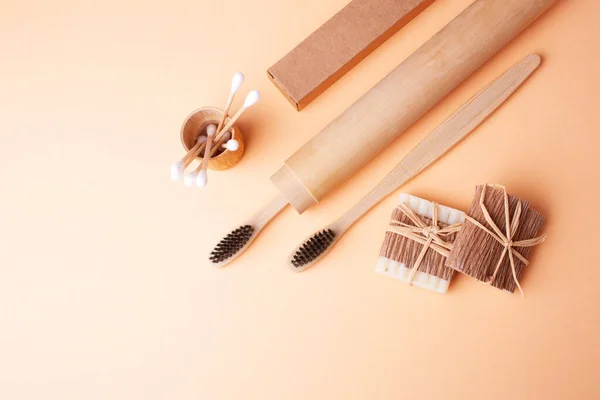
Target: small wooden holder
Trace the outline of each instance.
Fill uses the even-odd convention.
[[[223,115],[224,111],[215,107],[203,107],[192,112],[185,120],[181,129],[181,138],[182,144],[186,152],[193,147],[201,133],[206,132],[206,127],[210,124],[218,125]],[[231,168],[241,160],[245,149],[245,145],[243,136],[235,124],[230,130],[233,139],[237,140],[239,144],[239,149],[232,151],[220,148],[209,161],[208,168],[212,170],[225,170]],[[196,159],[201,163],[204,152],[202,150]],[[230,116],[227,116],[225,123],[229,120]]]

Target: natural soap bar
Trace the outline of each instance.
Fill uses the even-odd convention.
[[[345,7],[303,41],[268,70],[269,77],[290,102],[299,110],[303,108],[369,54],[431,4],[435,0],[353,0]]]
[[[415,286],[440,293],[446,293],[450,282],[454,274],[453,270],[445,266],[446,257],[438,253],[431,248],[427,249],[424,257],[416,272],[411,271],[424,245],[389,230],[385,236],[376,270],[378,272],[398,280],[409,283]],[[434,202],[406,194],[401,194],[399,203],[403,203],[411,210],[424,222],[430,227],[432,224]],[[435,203],[438,213],[438,227],[442,228],[464,222],[465,218],[464,212],[441,205]],[[414,225],[404,212],[396,208],[392,215],[392,227],[396,221],[409,225]],[[453,243],[457,233],[446,234],[442,232],[440,236],[446,243]]]

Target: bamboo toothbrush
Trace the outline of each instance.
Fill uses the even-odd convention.
[[[219,131],[217,135],[214,139],[215,145],[211,153],[211,157],[220,148],[224,141],[226,136],[225,135],[231,128],[239,118],[245,110],[255,104],[259,100],[260,96],[260,92],[257,90],[253,90],[248,93],[242,106],[234,115],[223,128]]]
[[[244,80],[244,75],[240,72],[236,72],[233,76],[229,95],[224,110],[223,116],[216,130],[217,135],[221,131],[230,109],[235,95],[241,86]],[[202,187],[206,186],[207,182],[207,173],[208,161],[213,154],[211,150],[213,142],[213,135],[207,135],[207,139],[203,159],[199,167],[199,170],[197,174],[197,186]]]
[[[537,68],[540,64],[541,60],[537,54],[532,54],[510,69],[471,99],[433,131],[422,141],[368,194],[353,207],[338,219],[303,242],[290,257],[288,261],[293,270],[299,272],[308,268],[313,265],[326,255],[340,238],[353,224],[373,207],[407,181],[412,178],[435,161],[476,128],[506,100]]]
[[[494,110],[536,69],[540,62],[540,56],[533,54],[509,70],[471,100],[443,125],[444,131],[461,128],[461,126],[452,127],[451,123],[456,125],[460,122],[465,122],[464,114],[468,112],[474,114],[473,107],[480,111],[482,104],[490,108],[477,118],[480,120],[469,122],[466,128],[473,129]],[[288,204],[288,201],[281,193],[252,218],[238,228],[232,231],[220,241],[210,254],[209,259],[215,266],[220,267],[229,263],[241,255],[249,246],[268,223]],[[449,147],[440,149],[435,148],[435,142],[428,138],[417,147],[422,151],[426,145],[433,152],[437,150],[437,154],[431,154],[427,164],[432,162],[447,151]],[[414,149],[410,155],[416,162],[428,155],[421,153],[416,153]],[[335,232],[322,234],[319,239],[323,240],[331,236],[331,241],[335,240]],[[404,163],[408,165],[411,161],[407,155]],[[394,169],[395,173],[399,174],[400,170]],[[504,89],[505,93],[496,93]],[[456,115],[461,115],[460,121]]]

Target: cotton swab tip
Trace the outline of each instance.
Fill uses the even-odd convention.
[[[259,100],[260,96],[260,92],[257,90],[253,90],[248,93],[248,94],[244,102],[244,107],[249,107],[256,103]]]
[[[200,144],[202,144],[206,142],[207,141],[207,137],[205,136],[199,136],[197,140]]]
[[[205,170],[203,170],[197,175],[196,182],[197,186],[203,188],[201,187],[205,187],[207,184],[207,174]]]
[[[188,187],[191,187],[195,182],[197,178],[198,174],[198,172],[194,171],[184,176],[184,185]]]
[[[233,139],[230,140],[226,142],[226,149],[230,151],[236,151],[239,147],[239,143],[237,140]]]
[[[181,161],[177,161],[172,164],[170,170],[171,175],[171,179],[175,181],[180,179],[184,169],[184,165]]]
[[[213,124],[207,126],[206,131],[207,136],[209,137],[213,136],[216,132],[217,126]]]
[[[241,72],[237,72],[233,75],[231,89],[231,93],[235,93],[238,91],[242,84],[244,80],[244,76]]]

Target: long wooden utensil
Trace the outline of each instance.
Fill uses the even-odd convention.
[[[510,69],[471,99],[425,138],[368,194],[352,208],[335,221],[303,242],[290,257],[289,262],[294,271],[303,271],[318,262],[353,224],[374,206],[410,179],[434,162],[476,128],[519,88],[524,81],[537,69],[541,61],[540,55],[532,54]]]

